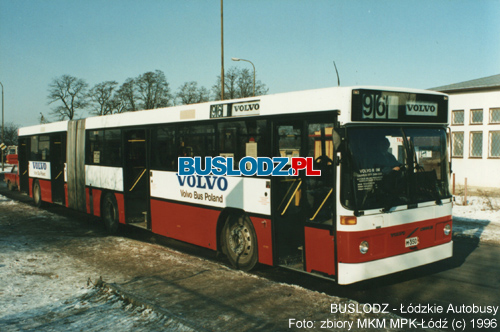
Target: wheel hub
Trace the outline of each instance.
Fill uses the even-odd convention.
[[[237,256],[246,255],[251,251],[252,245],[249,229],[244,225],[239,224],[235,224],[230,230],[229,243],[229,247],[233,253],[235,253]]]

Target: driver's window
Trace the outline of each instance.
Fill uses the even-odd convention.
[[[333,123],[321,123],[319,124],[309,124],[308,131],[308,157],[313,157],[315,161],[322,156],[325,156],[332,160],[333,158]],[[322,131],[324,135],[324,146],[322,143]],[[323,148],[325,149],[323,152]]]
[[[291,165],[291,158],[300,156],[301,144],[301,123],[298,123],[294,125],[287,125],[279,126],[278,128],[279,142],[278,146],[279,150],[279,157],[288,157],[289,159],[288,165]]]

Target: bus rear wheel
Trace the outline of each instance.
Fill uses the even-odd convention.
[[[230,262],[234,267],[244,271],[248,271],[254,268],[258,261],[258,255],[257,238],[252,224],[249,218],[244,214],[235,214],[228,217],[222,231],[224,250]]]
[[[34,203],[36,207],[42,207],[41,188],[38,180],[35,180],[33,184],[33,197]]]
[[[116,199],[112,193],[106,193],[104,196],[102,201],[101,216],[104,222],[105,227],[108,232],[112,234],[117,232],[119,225],[119,214]]]

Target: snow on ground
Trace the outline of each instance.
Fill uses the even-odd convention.
[[[43,210],[17,202],[0,195],[0,267],[0,331],[139,331],[194,331],[175,319],[140,306],[135,306],[104,288],[95,288],[87,276],[99,274],[92,267],[44,246],[43,242],[33,241],[33,235],[27,236],[11,231],[11,218],[6,211],[13,210],[22,211],[25,220],[45,219],[55,222],[64,218]],[[54,235],[54,240],[64,239],[67,235],[63,233]]]
[[[152,310],[130,304],[124,301],[117,295],[108,290],[92,289],[77,297],[71,297],[61,302],[61,300],[38,306],[32,309],[23,311],[20,310],[10,315],[0,316],[0,327],[2,331],[89,331],[93,332],[108,331],[177,331],[188,332],[194,330],[175,320],[156,313]]]
[[[460,196],[456,196],[456,200],[453,209],[453,232],[454,236],[471,238],[490,243],[500,243],[500,197],[492,197],[485,195],[480,196],[472,196],[467,198],[467,205],[464,205],[464,198]]]

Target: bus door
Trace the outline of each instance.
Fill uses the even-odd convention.
[[[313,161],[313,169],[321,171],[321,176],[306,176],[305,171],[300,171],[298,176],[273,176],[273,202],[276,248],[279,265],[289,268],[331,276],[335,275],[335,235],[334,231],[335,181],[335,166],[333,160],[333,121],[328,122],[318,121],[299,121],[276,124],[274,133],[276,138],[275,153],[282,157],[311,157]],[[291,162],[285,168],[289,169]]]
[[[50,135],[50,154],[51,180],[52,202],[65,205],[64,177],[64,164],[66,160],[66,139],[65,134],[59,133]]]
[[[143,228],[150,229],[149,216],[149,174],[147,162],[147,149],[146,130],[142,129],[135,129],[133,130],[124,130],[125,157],[123,170],[124,178],[124,189],[125,209],[126,223]]]
[[[29,173],[28,169],[29,165],[30,145],[31,140],[26,137],[19,137],[18,158],[18,163],[20,187],[21,191],[29,194]]]

